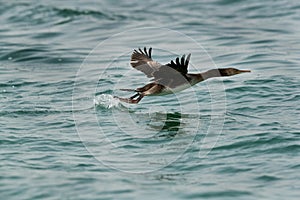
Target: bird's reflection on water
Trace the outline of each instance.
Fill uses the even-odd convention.
[[[157,134],[159,137],[172,137],[176,136],[181,128],[181,126],[185,124],[182,119],[182,114],[178,112],[174,112],[176,113],[155,113],[151,118],[151,122],[147,124],[148,126],[149,127],[154,130],[159,131]]]
[[[126,135],[129,135],[137,139],[147,139],[158,137],[163,138],[174,138],[175,136],[187,134],[189,135],[193,135],[205,133],[212,120],[213,116],[211,112],[197,113],[189,113],[177,111],[170,111],[164,112],[167,110],[155,111],[149,111],[149,107],[134,109],[127,107],[123,105],[118,102],[119,104],[108,109],[105,103],[105,107],[99,104],[97,107],[97,112],[98,120],[100,125],[106,123],[115,124],[114,129],[112,129],[108,132],[120,132]],[[220,118],[225,117],[223,116],[219,116]],[[117,135],[120,137],[120,134]],[[215,118],[218,116],[213,117]]]
[[[143,122],[146,126],[147,124],[147,129],[157,133],[153,136],[160,137],[169,137],[171,138],[176,136],[179,134],[186,134],[184,133],[195,134],[200,128],[200,123],[202,119],[202,117],[198,114],[185,114],[178,112],[169,112],[165,113],[159,112],[155,112],[148,115],[149,116],[147,120],[143,119],[143,114],[136,114],[138,115],[139,123]]]

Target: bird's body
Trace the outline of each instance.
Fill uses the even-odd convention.
[[[137,103],[145,96],[154,96],[171,94],[177,92],[181,91],[209,78],[215,77],[230,76],[246,72],[250,72],[250,70],[240,70],[233,68],[222,68],[209,70],[205,72],[197,74],[189,74],[187,70],[191,54],[189,54],[186,58],[184,54],[181,58],[177,57],[176,60],[164,65],[152,60],[152,49],[151,47],[148,52],[145,46],[144,50],[143,52],[140,48],[139,51],[135,50],[131,56],[131,63],[132,67],[138,70],[143,72],[148,78],[153,78],[151,82],[140,88],[134,89],[121,89],[127,91],[133,91],[137,93],[129,98],[125,98],[115,97],[124,102],[131,103]]]

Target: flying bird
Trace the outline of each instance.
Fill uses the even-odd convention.
[[[164,65],[157,62],[152,59],[152,48],[147,49],[145,46],[143,49],[134,50],[132,54],[130,63],[132,67],[144,73],[148,78],[152,78],[151,82],[147,84],[142,87],[134,89],[120,89],[123,91],[131,91],[137,93],[129,98],[114,97],[118,99],[123,102],[135,104],[139,103],[142,98],[146,96],[165,95],[170,94],[181,91],[190,87],[198,83],[213,77],[223,77],[236,75],[241,73],[252,72],[249,70],[241,70],[233,68],[222,68],[212,69],[202,73],[188,73],[188,67],[191,56],[191,54],[186,55],[188,56],[177,57],[175,61],[171,60],[169,63]]]

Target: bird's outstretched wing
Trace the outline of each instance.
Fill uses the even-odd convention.
[[[139,48],[138,50],[134,50],[134,51],[131,56],[131,60],[130,63],[132,67],[138,70],[143,72],[148,78],[154,77],[154,72],[159,70],[159,69],[162,65],[159,63],[155,61],[153,61],[151,56],[152,52],[152,48],[149,48],[148,52],[146,47],[145,46],[143,50]]]
[[[134,50],[131,56],[131,62],[132,67],[138,70],[143,72],[148,78],[153,78],[153,81],[157,82],[165,86],[172,87],[170,88],[183,84],[188,81],[186,75],[188,71],[187,70],[191,54],[189,54],[185,59],[185,54],[181,58],[177,57],[174,63],[173,59],[169,64],[163,65],[157,62],[152,60],[151,54],[152,52],[152,47],[147,51],[146,47],[143,49]]]
[[[185,55],[184,54],[181,58],[177,57],[174,63],[173,59],[170,63],[169,63],[160,67],[157,71],[153,73],[154,79],[157,82],[164,85],[172,88],[181,85],[188,83],[188,78],[186,75],[188,71],[188,66],[191,55],[190,53],[185,59]]]
[[[175,63],[172,59],[170,63],[166,64],[166,66],[170,67],[175,70],[179,72],[184,76],[186,76],[186,75],[188,71],[188,65],[190,60],[191,54],[188,54],[187,58],[186,59],[184,54],[181,58],[181,60],[178,56],[175,61]]]

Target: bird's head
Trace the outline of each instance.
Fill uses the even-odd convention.
[[[231,76],[236,75],[241,73],[252,72],[249,70],[241,70],[234,68],[220,68],[218,69],[221,76]]]

